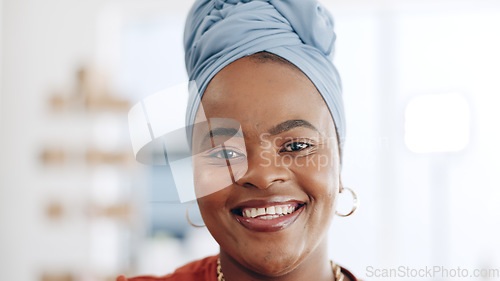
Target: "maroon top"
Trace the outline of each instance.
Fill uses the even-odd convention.
[[[189,263],[179,268],[174,272],[165,276],[160,277],[150,276],[140,276],[131,278],[127,278],[122,275],[117,278],[116,281],[202,281],[217,281],[217,276],[216,272],[218,255],[212,256],[199,260]],[[341,272],[352,281],[358,281],[358,279],[350,272],[346,269],[341,267]]]

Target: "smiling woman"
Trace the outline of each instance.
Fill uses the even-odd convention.
[[[256,61],[249,57],[244,57],[228,65],[213,78],[206,90],[202,102],[207,117],[235,119],[241,123],[246,150],[239,149],[241,142],[236,136],[234,143],[230,140],[225,143],[226,156],[233,161],[239,158],[247,159],[231,165],[235,181],[230,186],[198,200],[202,216],[209,230],[221,247],[221,260],[227,280],[245,280],[240,277],[249,270],[259,275],[278,277],[289,276],[290,280],[306,280],[311,276],[316,276],[315,280],[333,280],[326,250],[326,234],[333,215],[339,186],[340,163],[335,128],[328,108],[314,86],[301,71],[277,63]],[[195,161],[195,186],[212,190],[227,186],[225,182],[219,182],[227,172],[224,158],[217,158],[221,165],[203,165],[205,161]],[[198,135],[195,131],[192,142],[197,145]],[[312,266],[322,264],[326,267]],[[202,152],[199,157],[206,157]]]
[[[195,2],[187,21],[185,38],[186,64],[190,78],[196,81],[201,104],[193,99],[188,108],[188,127],[193,154],[194,187],[201,213],[207,228],[220,246],[220,254],[191,263],[164,277],[139,277],[127,279],[121,275],[118,281],[161,280],[226,280],[230,281],[263,280],[357,280],[350,272],[330,261],[327,252],[327,233],[335,212],[338,195],[343,189],[340,178],[341,156],[341,141],[345,135],[340,80],[331,59],[335,37],[331,15],[314,0],[264,1],[212,1],[204,0]]]

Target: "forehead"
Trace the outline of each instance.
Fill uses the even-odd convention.
[[[237,120],[241,125],[246,135],[253,133],[260,133],[283,121],[297,119],[306,120],[321,130],[331,130],[333,123],[330,113],[323,99],[311,81],[299,69],[281,62],[268,61],[262,62],[246,58],[242,58],[230,64],[220,71],[212,80],[208,86],[202,99],[202,105],[207,118],[229,118]]]

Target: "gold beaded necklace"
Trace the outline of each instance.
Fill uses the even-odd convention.
[[[333,263],[333,261],[330,261],[331,266],[334,274],[334,281],[343,281],[344,277],[344,275],[341,271],[341,269],[339,265]],[[217,260],[217,280],[220,281],[225,281],[221,266],[220,257],[218,257]]]

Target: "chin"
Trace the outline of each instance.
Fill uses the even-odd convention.
[[[255,272],[257,272],[263,275],[276,277],[284,275],[291,271],[296,263],[298,258],[295,251],[293,257],[292,255],[288,256],[284,254],[282,250],[279,251],[271,252],[270,251],[266,252],[264,256],[258,255],[252,255],[253,259],[249,260],[245,259],[246,263],[248,263],[250,268],[254,268]]]

